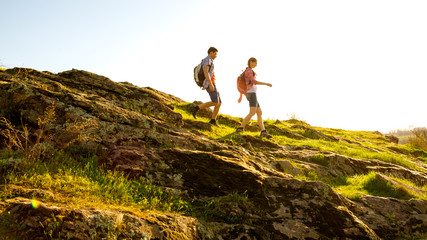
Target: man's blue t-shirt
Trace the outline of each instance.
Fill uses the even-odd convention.
[[[207,57],[203,59],[202,65],[203,71],[205,67],[206,66],[210,66],[209,72],[210,78],[212,78],[214,73],[214,66],[213,59],[211,57],[207,56]]]

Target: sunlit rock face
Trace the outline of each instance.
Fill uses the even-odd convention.
[[[72,137],[67,130],[69,123],[91,121],[98,127],[85,130],[96,140],[81,146],[87,151],[96,152],[100,165],[123,172],[133,179],[147,179],[158,185],[172,190],[188,201],[205,202],[223,199],[236,193],[247,195],[247,201],[223,201],[214,214],[206,221],[181,214],[151,212],[146,216],[112,210],[74,208],[32,201],[28,189],[16,187],[17,197],[2,201],[2,216],[12,217],[15,221],[26,226],[23,236],[40,240],[47,225],[71,239],[104,239],[114,236],[118,239],[313,239],[404,239],[404,236],[425,237],[427,233],[427,202],[423,200],[401,200],[364,195],[358,202],[352,201],[337,193],[328,185],[322,182],[301,180],[293,177],[313,170],[320,179],[364,174],[374,171],[396,177],[408,179],[422,186],[427,183],[426,172],[410,169],[394,164],[368,159],[351,158],[334,152],[324,152],[308,147],[292,147],[249,135],[238,135],[231,141],[211,138],[201,132],[213,130],[211,125],[202,122],[186,119],[174,110],[173,103],[185,103],[180,98],[149,88],[141,88],[128,83],[116,83],[105,77],[84,71],[74,70],[56,74],[28,69],[15,68],[0,72],[0,114],[16,125],[24,123],[36,130],[40,118],[49,106],[54,106],[57,118],[48,126],[47,131],[54,136],[53,147],[60,149],[67,147]],[[300,132],[288,130],[277,125],[265,125],[271,134],[285,136],[291,139],[321,139],[327,142],[339,142],[345,140],[321,132],[309,126],[293,125]],[[221,120],[234,127],[238,126],[239,122],[221,115]],[[5,148],[4,137],[0,137],[0,147]],[[248,131],[258,131],[257,127],[249,126]],[[200,115],[210,116],[209,109]],[[393,182],[390,178],[384,177],[383,181]],[[292,165],[291,160],[297,162],[299,166]],[[54,199],[57,193],[48,193]]]

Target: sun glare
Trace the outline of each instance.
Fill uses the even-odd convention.
[[[32,208],[37,209],[39,208],[41,203],[35,199],[33,199],[32,198],[31,203]]]

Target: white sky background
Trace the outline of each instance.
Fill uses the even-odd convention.
[[[265,119],[287,120],[292,113],[314,126],[359,130],[378,130],[383,132],[411,126],[427,127],[426,97],[427,63],[427,1],[360,0],[356,1],[336,0],[284,1],[240,1],[236,0],[198,1],[135,1],[94,1],[60,1],[56,0],[32,1],[1,0],[0,64],[7,68],[26,67],[58,73],[75,68],[106,76],[116,82],[127,81],[142,87],[149,86],[191,102],[195,100],[209,101],[209,96],[195,85],[192,74],[193,68],[205,57],[210,46],[215,46],[219,50],[215,65],[217,83],[223,102],[220,113],[243,117],[249,112],[247,100],[237,103],[236,78],[246,66],[249,57],[258,58],[257,80],[272,83],[274,87],[258,86],[258,97]]]

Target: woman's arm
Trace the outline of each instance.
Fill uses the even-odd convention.
[[[258,81],[255,83],[258,85],[265,85],[271,87],[272,87],[272,84]]]

